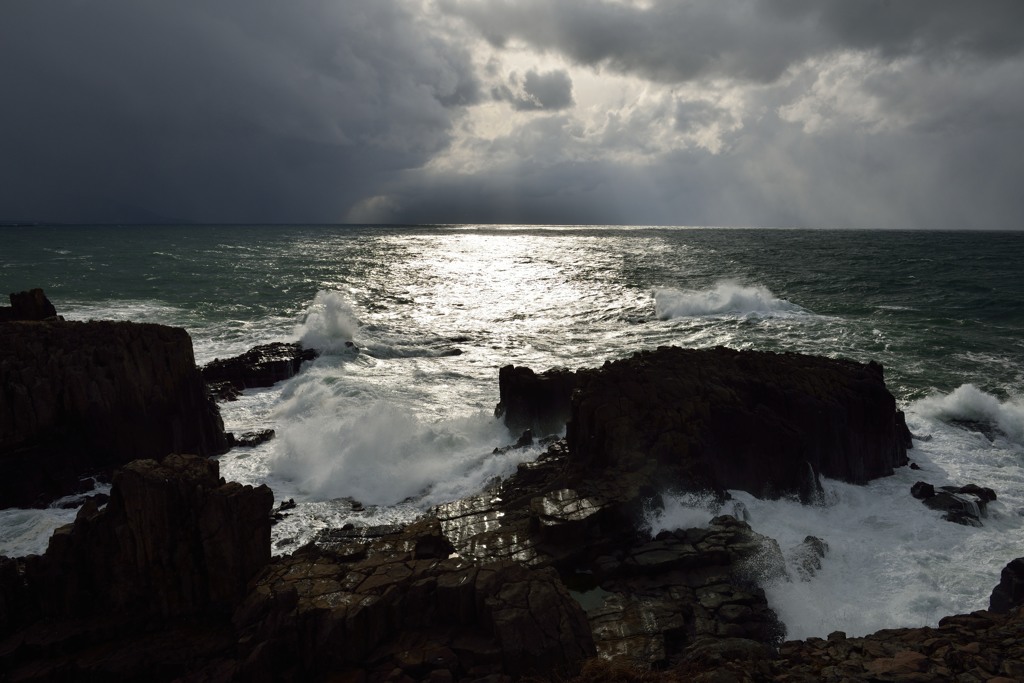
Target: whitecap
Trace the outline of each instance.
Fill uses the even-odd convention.
[[[745,286],[729,281],[720,281],[713,288],[705,290],[680,290],[672,288],[659,288],[654,291],[655,307],[656,314],[659,319],[666,320],[685,317],[736,315],[771,315],[801,313],[806,313],[805,309],[784,299],[776,297],[770,290],[763,286]]]
[[[948,394],[937,393],[919,400],[912,405],[913,411],[923,416],[948,422],[960,420],[994,425],[1013,442],[1024,445],[1024,400],[1016,399],[1001,401],[995,396],[983,391],[972,384],[964,384]]]
[[[296,327],[295,334],[305,348],[314,348],[323,353],[334,353],[347,350],[359,329],[359,322],[350,304],[340,291],[318,291],[305,315],[304,321]]]

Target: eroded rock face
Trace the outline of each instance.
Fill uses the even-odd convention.
[[[94,501],[83,507],[74,523],[55,531],[46,554],[15,560],[0,557],[0,670],[17,673],[16,680],[80,680],[97,676],[124,679],[170,680],[209,658],[229,654],[236,642],[228,617],[247,593],[248,582],[270,560],[270,513],[274,497],[266,486],[255,488],[220,480],[216,461],[191,455],[170,455],[161,462],[142,460],[129,463],[115,477],[109,503],[100,510]]]
[[[577,466],[585,470],[636,471],[656,462],[656,479],[675,482],[688,488],[713,490],[740,489],[764,498],[795,494],[809,502],[819,492],[818,475],[858,484],[893,473],[893,468],[907,464],[906,448],[909,432],[891,394],[886,390],[880,365],[808,356],[724,349],[696,350],[664,347],[606,364],[598,371],[580,373],[567,429],[568,447]]]
[[[39,322],[10,322],[0,326],[0,507],[29,506],[71,492],[82,475],[108,470],[137,458],[161,458],[175,451],[211,455],[227,451],[227,443],[218,409],[208,397],[201,375],[195,367],[191,339],[185,329],[124,322],[69,322],[51,319]]]

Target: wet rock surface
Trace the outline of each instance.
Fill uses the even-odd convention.
[[[280,381],[290,378],[297,374],[303,362],[315,359],[318,355],[317,350],[304,348],[298,343],[273,342],[269,344],[258,346],[238,356],[225,359],[216,359],[201,368],[203,379],[210,385],[220,400],[232,400],[237,397],[237,392],[248,388],[269,387]]]
[[[983,527],[983,520],[987,515],[987,504],[998,499],[993,489],[972,484],[961,486],[943,486],[938,489],[926,482],[918,481],[911,488],[911,496],[920,500],[929,508],[942,512],[944,520],[967,526]]]
[[[0,507],[39,505],[75,490],[81,476],[107,472],[136,458],[161,458],[175,451],[211,455],[227,451],[227,441],[217,406],[209,399],[201,376],[195,366],[191,340],[185,329],[125,322],[69,322],[53,318],[41,321],[0,324]]]

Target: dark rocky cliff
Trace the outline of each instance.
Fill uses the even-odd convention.
[[[195,366],[191,340],[185,329],[125,322],[67,322],[53,318],[44,321],[0,323],[0,507],[33,505],[71,491],[81,475],[107,470],[137,458],[161,458],[175,451],[211,455],[227,451],[227,441],[216,405],[209,398],[201,375]]]
[[[527,426],[547,431],[567,418],[566,436],[574,465],[581,471],[647,472],[651,481],[693,489],[741,489],[761,497],[797,494],[807,502],[818,492],[817,474],[857,484],[894,473],[892,469],[906,464],[910,437],[903,418],[885,385],[881,366],[820,357],[718,348],[703,350],[664,347],[605,364],[602,368],[571,373],[558,369],[537,375],[526,368],[503,367],[500,374],[501,401],[497,411],[514,431]]]

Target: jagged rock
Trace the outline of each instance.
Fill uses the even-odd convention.
[[[561,432],[571,415],[570,397],[578,379],[573,372],[563,369],[554,369],[538,374],[529,368],[509,365],[499,369],[499,402],[495,410],[495,417],[503,417],[506,425],[513,433],[530,430],[539,435],[547,435]]]
[[[41,288],[35,288],[30,290],[10,294],[9,298],[11,303],[11,307],[0,307],[0,322],[19,321],[39,321],[57,316],[56,310]]]
[[[893,468],[907,463],[906,446],[908,431],[891,394],[886,390],[879,365],[809,356],[725,349],[695,350],[665,347],[606,364],[599,370],[578,372],[567,437],[570,452],[580,469],[634,471],[656,462],[652,475],[661,485],[673,483],[693,489],[741,489],[763,498],[796,494],[807,502],[819,493],[818,474],[858,484],[893,473]]]
[[[225,359],[216,359],[203,367],[201,371],[204,380],[211,386],[226,382],[239,391],[249,388],[268,387],[278,382],[292,377],[298,373],[302,363],[317,358],[318,352],[314,349],[304,349],[298,341],[293,343],[276,342],[258,346],[238,356]],[[231,396],[223,390],[219,390],[219,395]]]
[[[82,678],[103,671],[117,679],[158,676],[158,663],[182,647],[167,664],[179,672],[192,660],[222,653],[234,644],[227,618],[246,594],[248,582],[270,559],[269,515],[274,497],[266,486],[255,488],[220,480],[216,461],[189,455],[170,455],[161,462],[145,460],[131,462],[115,475],[109,503],[100,511],[94,502],[82,507],[74,523],[55,531],[45,555],[16,560],[0,559],[0,627],[10,636],[0,644],[0,670],[44,671],[55,659],[62,662],[64,679]],[[135,646],[165,650],[151,663],[130,654]],[[48,636],[31,648],[17,646],[34,639],[38,628],[47,629]],[[135,640],[141,632],[153,638],[146,646]],[[87,654],[92,648],[106,654],[101,657]]]
[[[999,584],[994,588],[990,598],[990,611],[998,613],[1006,613],[1013,609],[1024,606],[1024,558],[1017,558],[1009,563],[1002,571]]]
[[[917,481],[911,488],[911,494],[915,499],[924,500],[933,497],[936,493],[933,485],[922,481]]]
[[[266,442],[274,438],[276,434],[275,430],[271,429],[245,432],[236,437],[233,433],[228,433],[228,441],[230,447],[254,447]]]
[[[207,395],[194,361],[191,339],[185,329],[124,322],[68,322],[52,319],[40,322],[14,322],[0,325],[0,494],[0,507],[39,505],[74,490],[82,475],[108,471],[135,458],[161,458],[173,452],[189,452],[210,456],[228,450],[219,411]]]
[[[937,491],[932,485],[919,480],[911,488],[912,497],[922,500],[927,507],[946,513],[943,517],[945,520],[969,526],[982,527],[981,519],[987,515],[987,504],[997,499],[996,493],[990,488],[970,484],[963,486],[943,486]]]

